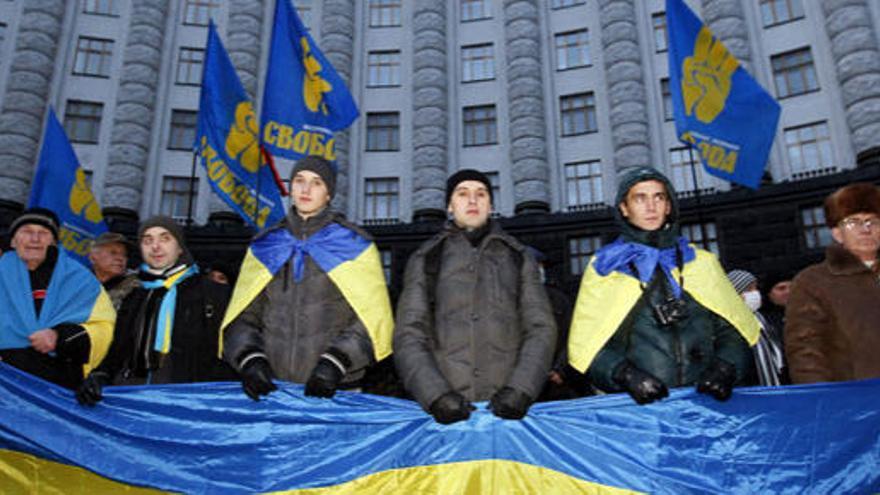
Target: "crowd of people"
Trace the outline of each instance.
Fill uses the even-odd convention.
[[[542,255],[508,234],[492,217],[492,186],[486,175],[470,168],[458,171],[446,180],[447,220],[444,228],[410,255],[396,312],[392,311],[377,250],[368,234],[329,207],[336,189],[336,169],[321,157],[307,157],[296,163],[291,176],[291,208],[285,220],[255,236],[239,272],[219,262],[202,271],[188,251],[183,231],[170,217],[156,216],[140,224],[136,246],[121,234],[110,232],[98,236],[90,251],[91,272],[57,247],[59,222],[53,211],[30,207],[9,226],[10,250],[0,257],[0,361],[73,390],[82,405],[97,406],[108,386],[239,380],[246,395],[257,402],[274,392],[277,379],[303,384],[305,395],[329,399],[338,390],[371,391],[367,377],[378,362],[392,360],[401,388],[440,424],[467,420],[476,402],[487,401],[493,414],[510,421],[525,417],[534,401],[570,398],[592,393],[626,392],[639,405],[664,399],[673,387],[689,387],[720,401],[730,400],[735,387],[880,378],[880,362],[873,354],[880,346],[880,189],[871,183],[848,184],[825,200],[826,220],[834,240],[823,261],[796,274],[766,273],[763,280],[740,268],[725,273],[715,256],[689,243],[679,232],[679,210],[673,185],[656,169],[640,166],[621,176],[615,202],[615,219],[619,237],[596,252],[585,271],[574,304],[543,278]],[[136,249],[144,262],[133,272],[126,267]]]

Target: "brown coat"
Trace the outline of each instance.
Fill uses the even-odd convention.
[[[872,271],[838,244],[827,248],[825,261],[807,268],[795,277],[786,313],[785,336],[785,351],[793,383],[807,383],[851,380],[880,377],[880,281],[876,270]]]

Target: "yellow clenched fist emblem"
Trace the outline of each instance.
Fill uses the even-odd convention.
[[[695,113],[696,117],[700,122],[711,123],[723,110],[730,91],[732,74],[738,66],[737,61],[720,41],[714,38],[708,28],[704,26],[699,32],[694,48],[693,55],[684,60],[682,69],[683,75],[681,84],[686,114],[689,116]]]
[[[303,62],[305,69],[305,73],[303,81],[303,96],[307,107],[311,112],[316,112],[320,109],[323,114],[328,115],[328,110],[326,105],[323,101],[323,94],[332,91],[332,85],[321,77],[319,73],[322,69],[320,62],[313,55],[306,37],[301,37],[300,41],[303,52]]]
[[[228,155],[239,162],[248,172],[255,173],[259,167],[260,153],[258,139],[258,127],[254,110],[252,104],[248,101],[243,101],[235,108],[235,121],[227,136],[225,144],[225,150]]]
[[[95,223],[102,221],[102,214],[99,206],[89,188],[84,170],[81,168],[76,169],[76,180],[71,190],[69,198],[69,205],[72,212],[77,215],[80,215],[90,222]]]

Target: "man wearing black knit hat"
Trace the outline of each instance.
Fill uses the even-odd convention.
[[[521,419],[541,391],[551,366],[557,331],[552,310],[540,278],[537,264],[524,245],[503,231],[490,217],[493,202],[491,185],[485,174],[466,168],[454,174],[447,180],[446,199],[451,219],[440,233],[426,242],[411,256],[407,266],[403,291],[399,299],[394,341],[395,364],[407,390],[439,423],[447,424],[467,419],[475,401],[490,401],[489,407],[495,415],[505,419]]]

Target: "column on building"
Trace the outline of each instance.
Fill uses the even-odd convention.
[[[547,212],[550,208],[550,171],[547,159],[547,150],[543,82],[541,25],[537,0],[504,0],[504,9],[507,88],[511,167],[514,189],[515,213]]]
[[[704,21],[712,32],[747,71],[751,71],[751,52],[748,34],[748,27],[742,5],[739,0],[702,0],[702,12]]]
[[[635,0],[599,0],[601,39],[606,77],[607,93],[615,169],[619,172],[627,167],[659,165],[651,163],[647,101],[639,42],[635,6]]]
[[[168,0],[140,0],[133,3],[129,29],[124,52],[118,94],[114,113],[104,191],[105,216],[112,221],[135,221],[141,206],[151,144],[155,127],[155,110],[164,38],[169,12]]]
[[[352,79],[355,23],[355,9],[354,0],[324,0],[322,5],[320,49],[346,84],[350,89]],[[333,201],[334,208],[341,212],[347,212],[349,154],[350,137],[349,130],[335,133],[335,150],[338,173],[336,185],[336,191]]]
[[[0,189],[0,215],[7,217],[17,214],[27,200],[36,162],[48,102],[65,12],[65,2],[60,0],[27,2],[23,5],[18,34],[14,40],[15,48],[9,67],[8,80],[2,102],[2,111],[0,115]]]
[[[842,0],[820,2],[825,15],[825,27],[828,37],[831,41],[831,51],[834,59],[837,79],[840,85],[842,100],[855,154],[859,163],[879,162],[880,148],[880,68],[880,45],[876,36],[877,28],[872,22],[873,18],[869,6],[869,0]]]
[[[445,218],[445,181],[447,173],[448,151],[448,98],[446,17],[447,13],[447,3],[430,0],[417,0],[413,12],[413,125],[412,143],[413,147],[413,195],[412,199],[413,222]]]

